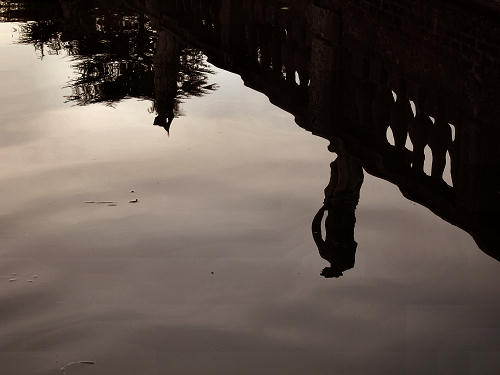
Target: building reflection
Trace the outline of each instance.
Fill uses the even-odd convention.
[[[434,2],[416,10],[414,15],[398,12],[402,7],[333,1],[317,2],[311,1],[221,0],[199,1],[116,0],[112,1],[46,0],[43,7],[38,1],[3,1],[0,13],[3,21],[26,21],[20,41],[35,45],[41,55],[63,51],[75,57],[76,79],[70,83],[73,93],[67,100],[82,105],[101,102],[112,104],[129,97],[151,100],[156,124],[169,132],[174,118],[180,114],[179,103],[193,96],[206,95],[217,88],[208,82],[211,71],[205,56],[214,65],[240,75],[245,85],[266,95],[273,104],[293,115],[297,124],[316,135],[331,141],[331,147],[339,157],[331,165],[331,180],[325,191],[324,204],[313,220],[313,236],[322,257],[331,264],[322,273],[327,277],[337,277],[353,266],[357,244],[354,238],[355,213],[364,171],[396,185],[405,197],[426,207],[440,217],[468,232],[484,252],[499,260],[500,158],[498,117],[500,119],[499,94],[498,11],[477,5]],[[325,233],[321,229],[324,217]],[[428,20],[435,20],[434,28]]]

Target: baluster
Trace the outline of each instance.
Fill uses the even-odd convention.
[[[292,29],[288,29],[289,31],[288,37],[286,45],[286,61],[285,65],[286,73],[286,78],[287,82],[291,85],[295,85],[295,70],[296,72],[295,56],[296,52],[292,37],[293,35],[291,32]]]
[[[356,89],[355,97],[358,116],[360,126],[360,130],[369,133],[365,134],[369,137],[373,135],[372,103],[373,98],[374,94],[374,90],[373,86],[369,80],[369,63],[367,59],[364,59],[363,64],[363,70],[362,75],[357,88]]]
[[[378,144],[387,144],[386,135],[387,129],[389,125],[391,109],[394,104],[394,99],[391,91],[388,85],[388,74],[386,70],[382,68],[381,74],[380,83],[377,87],[372,105],[372,110],[374,127],[374,131]]]
[[[269,70],[271,63],[271,45],[270,47],[271,39],[271,31],[269,30],[269,26],[265,25],[260,29],[261,31],[260,49],[261,53],[261,61],[260,63],[263,70]]]
[[[393,133],[395,145],[396,149],[402,151],[405,147],[408,131],[409,123],[413,116],[407,92],[406,82],[402,79],[397,95],[397,99],[390,116],[390,126]]]
[[[255,67],[253,66],[258,66],[258,55],[257,51],[258,49],[257,34],[254,29],[247,25],[247,45],[248,49],[247,50],[247,54],[249,61],[247,62],[250,66]]]
[[[433,125],[429,117],[425,113],[426,98],[424,92],[421,88],[415,101],[416,113],[416,117],[410,120],[408,131],[410,139],[413,145],[412,162],[412,169],[416,172],[423,173],[424,169],[424,163],[425,157],[424,150],[428,142],[429,133]]]
[[[455,131],[455,138],[450,147],[450,157],[451,161],[450,170],[453,186],[458,196],[461,183],[460,179],[461,177],[461,169],[460,171],[461,162],[464,156],[463,154],[464,150],[461,146],[462,134],[461,118],[459,117],[455,120],[458,121],[454,123]],[[466,152],[469,150],[465,150]]]
[[[272,67],[273,73],[277,76],[281,76],[282,64],[282,56],[281,51],[282,41],[284,40],[284,36],[281,28],[275,27],[272,30],[271,48],[272,56]]]
[[[300,85],[301,88],[307,88],[310,77],[308,71],[303,67],[301,67],[298,72],[299,75]]]
[[[432,151],[433,158],[431,176],[436,179],[442,179],[444,170],[446,165],[446,153],[450,147],[452,142],[452,133],[451,128],[447,122],[446,109],[444,102],[440,102],[438,109],[438,115],[436,116],[435,123],[429,137],[429,145]]]

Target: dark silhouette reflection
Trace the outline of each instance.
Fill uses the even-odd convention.
[[[168,132],[174,118],[181,114],[180,103],[184,100],[194,96],[201,96],[217,89],[217,85],[209,83],[209,77],[213,72],[206,61],[206,57],[200,50],[188,46],[170,31],[161,29],[142,12],[131,10],[119,1],[43,1],[43,6],[38,2],[20,1],[1,4],[3,20],[22,22],[19,43],[34,45],[41,60],[47,55],[65,54],[74,57],[73,65],[77,75],[68,84],[73,93],[66,98],[70,102],[83,106],[98,103],[113,105],[126,98],[137,98],[152,101],[151,112],[157,113],[153,124],[163,127]]]
[[[355,212],[359,199],[364,176],[361,162],[347,153],[340,138],[332,141],[329,150],[338,154],[337,158],[331,164],[331,176],[329,184],[325,189],[325,196],[323,205],[313,219],[312,228],[313,237],[321,257],[329,262],[330,266],[323,269],[321,275],[327,278],[343,276],[343,272],[354,267],[357,244],[354,238],[354,232],[356,219]],[[325,214],[325,239],[323,239],[321,226]]]
[[[166,31],[160,31],[158,39],[157,52],[154,58],[154,63],[157,68],[157,73],[154,79],[155,90],[157,95],[154,105],[156,110],[157,115],[154,121],[154,125],[161,126],[169,133],[172,122],[174,118],[177,105],[176,101],[177,93],[177,80],[180,68],[180,44],[176,37]]]
[[[62,51],[74,56],[78,77],[70,84],[74,94],[67,99],[81,105],[101,102],[112,104],[130,96],[151,100],[154,123],[169,132],[174,118],[180,114],[179,103],[189,97],[204,95],[217,88],[209,83],[210,68],[205,57],[214,65],[240,75],[245,85],[266,95],[274,105],[292,114],[299,126],[325,139],[331,140],[339,158],[332,164],[332,179],[325,193],[325,203],[314,220],[313,231],[321,256],[331,263],[324,275],[337,276],[353,265],[356,246],[354,239],[355,212],[363,171],[396,185],[405,197],[426,207],[438,216],[468,232],[485,253],[499,260],[500,156],[498,120],[500,116],[500,56],[498,50],[500,8],[487,2],[431,2],[407,12],[406,7],[382,2],[355,2],[298,0],[282,1],[254,0],[161,1],[157,0],[116,0],[110,1],[46,0],[43,7],[36,1],[6,1],[1,3],[1,20],[26,21],[20,41],[34,44],[41,56]],[[326,215],[326,233],[323,241],[320,222]]]

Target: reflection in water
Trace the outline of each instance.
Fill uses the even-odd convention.
[[[1,75],[5,80],[1,109],[2,158],[0,232],[0,374],[56,374],[64,364],[82,360],[95,361],[95,366],[70,371],[94,371],[101,374],[330,374],[465,374],[497,375],[500,367],[498,263],[478,252],[466,230],[486,254],[499,259],[498,216],[499,186],[498,23],[491,14],[477,9],[478,1],[196,0],[0,0],[1,21],[21,22],[20,42],[26,46],[10,46],[10,24],[0,30]],[[69,74],[68,61],[74,69],[65,106],[59,90]],[[84,205],[86,199],[113,199],[118,205]],[[169,132],[174,120],[175,135],[166,142],[162,129],[145,126],[152,122]],[[131,97],[115,111],[93,103],[114,104]],[[211,85],[213,65],[221,88]],[[201,100],[186,99],[211,93]]]
[[[170,2],[119,0],[111,2],[47,1],[43,8],[38,2],[4,1],[1,7],[2,20],[27,22],[22,28],[20,42],[33,44],[41,57],[63,51],[73,57],[77,78],[70,83],[73,93],[67,100],[82,105],[103,102],[111,105],[129,97],[151,100],[154,123],[169,132],[174,118],[180,114],[179,103],[187,98],[206,94],[218,88],[209,82],[210,69],[204,53],[213,64],[240,75],[246,85],[267,95],[273,104],[294,115],[297,124],[317,135],[332,141],[339,156],[333,164],[331,181],[325,192],[325,204],[316,215],[313,225],[313,234],[321,256],[333,264],[324,271],[325,276],[337,276],[353,265],[356,246],[353,235],[355,220],[354,211],[358,201],[363,168],[369,173],[395,184],[407,198],[423,205],[444,219],[470,233],[484,252],[499,260],[498,239],[499,179],[498,130],[494,123],[499,114],[493,98],[498,97],[495,85],[490,83],[499,74],[484,60],[490,51],[486,46],[480,56],[459,56],[453,48],[438,53],[421,33],[411,34],[411,42],[420,53],[409,52],[405,41],[396,30],[376,26],[376,22],[393,19],[381,8],[381,19],[372,20],[371,10],[364,14],[371,22],[356,19],[355,11],[347,5],[318,5],[314,2],[292,1],[285,7],[280,2],[242,1],[235,5],[233,1],[187,2]],[[469,17],[466,22],[487,22],[482,37],[485,45],[495,38],[495,17],[480,21]],[[442,60],[443,64],[436,66],[417,59],[416,55]],[[319,223],[326,214],[326,234],[323,240]],[[448,185],[442,177],[448,168],[453,186]],[[432,161],[426,161],[424,151],[427,146],[432,150]],[[432,164],[430,176],[424,174],[424,162]],[[446,6],[438,4],[432,12],[447,12]],[[453,62],[455,68],[441,71],[445,62]],[[388,141],[386,135],[389,127],[393,135],[393,146]],[[412,152],[405,148],[408,140],[412,143]],[[457,10],[456,19],[467,16]],[[451,122],[457,134],[452,140]],[[392,39],[391,48],[384,43]],[[447,154],[451,164],[447,166]]]
[[[170,31],[155,29],[146,14],[120,8],[81,2],[70,2],[54,3],[48,9],[50,16],[37,12],[39,6],[38,2],[15,3],[18,11],[12,15],[13,4],[7,1],[3,13],[7,20],[29,21],[21,25],[20,43],[34,45],[41,60],[46,55],[65,54],[74,58],[73,67],[78,74],[69,84],[73,93],[65,99],[78,105],[101,103],[112,105],[128,98],[136,98],[153,101],[151,111],[157,114],[153,124],[163,127],[168,132],[174,118],[182,113],[179,108],[180,102],[191,97],[198,97],[209,93],[217,88],[216,84],[209,83],[209,77],[213,72],[207,63],[204,55],[200,50],[189,47]]]
[[[354,238],[354,232],[356,219],[355,211],[359,201],[360,190],[363,182],[363,170],[360,162],[346,152],[341,140],[333,140],[329,148],[338,155],[335,161],[331,163],[331,176],[329,184],[325,189],[325,197],[323,205],[313,219],[312,228],[313,237],[322,258],[331,263],[330,267],[324,268],[321,274],[326,278],[343,276],[343,272],[354,267],[357,244]],[[321,227],[323,218],[326,214],[325,226],[326,230],[325,238],[323,241]]]

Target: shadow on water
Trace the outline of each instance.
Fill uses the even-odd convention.
[[[325,191],[324,204],[313,219],[312,232],[321,257],[331,264],[321,272],[324,277],[337,277],[354,266],[357,243],[354,238],[355,217],[364,171],[396,185],[405,197],[424,206],[448,222],[468,232],[485,253],[499,260],[498,219],[500,185],[498,107],[499,69],[499,13],[496,7],[487,9],[471,2],[454,4],[443,1],[415,3],[407,14],[399,7],[340,1],[287,1],[241,0],[179,1],[132,0],[108,1],[48,0],[44,1],[1,1],[1,21],[23,22],[20,42],[34,44],[40,57],[63,52],[73,57],[77,78],[70,82],[72,93],[66,100],[79,105],[98,103],[112,104],[129,97],[151,100],[156,117],[153,123],[169,130],[173,120],[179,113],[179,103],[191,97],[205,95],[218,88],[209,82],[211,70],[207,62],[240,75],[246,86],[265,94],[274,105],[292,114],[299,126],[331,142],[330,150],[338,154],[331,166],[331,180]]]

